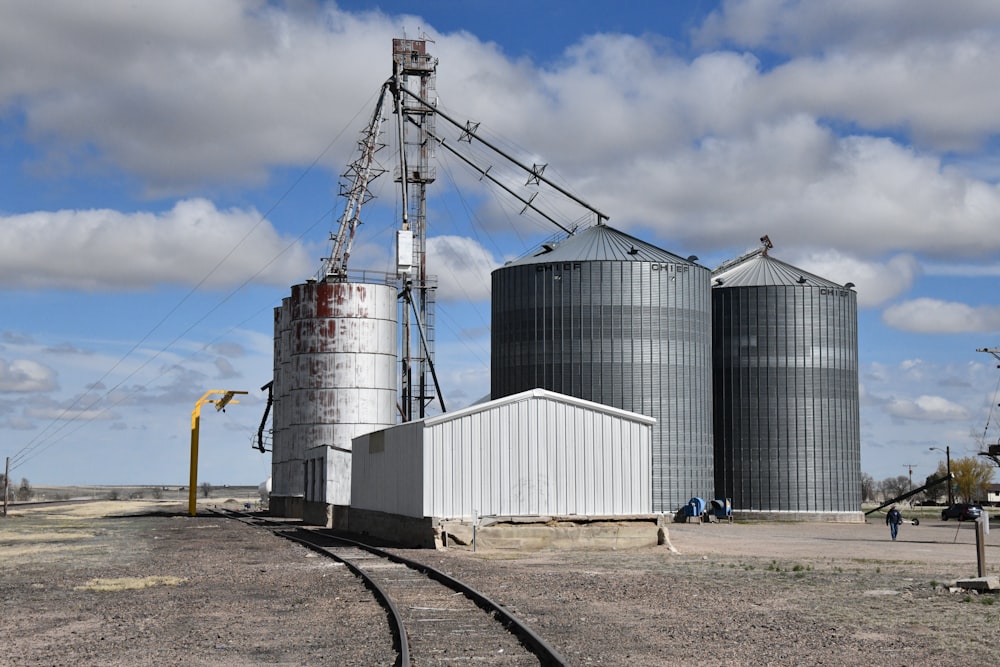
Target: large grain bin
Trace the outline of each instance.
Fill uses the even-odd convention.
[[[849,288],[809,273],[769,256],[765,248],[721,267],[713,273],[713,360],[716,496],[732,498],[734,512],[772,518],[819,518],[829,520],[861,521],[857,314],[856,293]]]
[[[394,425],[396,412],[396,292],[392,285],[326,281],[293,285],[291,293],[275,311],[274,395],[271,512],[287,516],[303,516],[302,504],[308,499],[326,505],[350,505],[350,455],[353,436]],[[320,497],[306,498],[307,473],[311,487]],[[317,460],[323,460],[324,469],[307,470],[307,461],[315,468]],[[315,452],[316,447],[327,447],[324,457]]]
[[[714,488],[711,422],[711,342],[710,275],[708,269],[603,224],[582,231],[558,244],[545,245],[539,253],[507,264],[492,273],[492,361],[491,396],[498,398],[538,387],[656,418],[652,436],[652,506],[654,511],[676,511],[691,497],[708,493]]]

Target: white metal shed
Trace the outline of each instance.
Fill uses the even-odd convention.
[[[413,518],[474,518],[478,516],[602,516],[650,514],[651,510],[651,435],[654,418],[540,389],[534,389],[443,415],[362,435],[353,439],[351,508]]]

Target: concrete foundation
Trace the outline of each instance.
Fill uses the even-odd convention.
[[[344,531],[348,530],[349,507],[329,504],[324,502],[312,501],[305,501],[302,519],[303,523],[328,528]]]
[[[294,518],[303,518],[304,514],[304,498],[300,496],[280,496],[270,495],[268,505],[268,511],[270,515],[275,516]]]
[[[408,547],[527,551],[547,549],[634,549],[669,544],[666,517],[660,514],[623,516],[571,517],[482,517],[478,522],[425,517],[420,519],[364,510],[350,509],[349,531]]]

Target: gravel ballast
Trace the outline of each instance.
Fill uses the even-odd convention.
[[[975,665],[1000,664],[1000,607],[995,596],[951,588],[949,583],[978,574],[973,525],[925,521],[919,526],[904,526],[896,543],[877,519],[866,524],[670,524],[671,549],[666,546],[626,551],[550,551],[538,552],[398,550],[461,579],[517,613],[574,665]],[[176,505],[112,502],[15,511],[0,521],[0,638],[8,665],[389,665],[395,660],[385,616],[362,584],[343,568],[266,531],[209,514],[190,518]],[[987,574],[996,576],[1000,542],[995,530],[986,541]]]

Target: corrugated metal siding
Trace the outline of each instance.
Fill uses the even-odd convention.
[[[731,497],[735,509],[804,512],[856,512],[860,510],[860,444],[856,294],[849,289],[805,286],[721,287],[713,289],[715,437],[717,494]]]
[[[651,512],[650,425],[548,399],[528,398],[430,425],[424,432],[424,511],[427,516],[456,517],[526,515],[578,515],[637,514]]]
[[[492,279],[492,359],[491,392],[494,399],[538,387],[655,417],[652,439],[653,511],[672,511],[684,505],[692,496],[705,496],[714,489],[711,375],[711,294],[709,270],[689,262],[583,261],[510,265],[494,271]]]
[[[293,460],[293,453],[290,443],[290,402],[288,398],[290,387],[288,380],[291,361],[291,320],[290,297],[285,297],[282,301],[282,305],[274,310],[274,363],[272,419],[272,494],[278,496],[290,496],[301,495],[303,491],[296,484],[298,473],[296,469],[301,466],[301,461]]]
[[[396,294],[392,286],[374,284],[311,282],[295,286],[276,314],[274,429],[272,459],[274,495],[302,495],[305,485],[303,460],[307,449],[321,445],[327,445],[349,450],[354,435],[395,424],[396,368]],[[349,466],[328,468],[328,497],[336,504],[350,504]]]
[[[626,515],[651,512],[651,422],[642,417],[604,412],[549,397],[527,396],[492,402],[479,409],[402,425],[374,434],[357,437],[354,442],[353,492],[352,506],[414,517],[471,518],[475,516]],[[373,448],[377,436],[385,439]]]
[[[425,516],[422,508],[424,476],[422,472],[424,422],[416,421],[399,425],[393,428],[357,436],[353,441],[351,488],[352,492],[351,507],[419,518]]]

